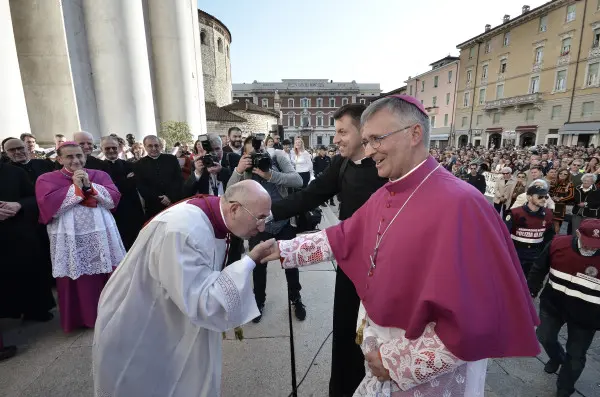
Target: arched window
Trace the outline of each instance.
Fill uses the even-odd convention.
[[[292,127],[295,126],[295,113],[291,112],[287,114],[288,120],[288,126]]]
[[[289,98],[288,101],[288,107],[292,107],[296,106],[294,104],[294,100],[293,98]]]
[[[316,124],[318,127],[322,127],[323,125],[324,117],[322,112],[317,112],[316,117]]]
[[[221,38],[218,38],[217,43],[218,51],[221,53],[223,53],[223,42]]]
[[[202,30],[201,29],[200,36],[201,44],[204,45],[206,45],[206,31]]]

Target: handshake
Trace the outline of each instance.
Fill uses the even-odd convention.
[[[253,248],[248,255],[256,264],[261,263],[266,263],[270,261],[280,259],[280,252],[279,245],[275,239],[270,239],[261,243],[260,243]]]

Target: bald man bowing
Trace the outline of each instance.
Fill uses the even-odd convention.
[[[149,396],[187,397],[192,396],[220,396],[222,332],[243,324],[259,315],[252,290],[251,275],[256,263],[269,254],[273,246],[273,239],[257,245],[247,256],[225,268],[230,233],[245,239],[264,231],[265,221],[270,212],[271,201],[268,192],[255,181],[247,180],[231,186],[222,197],[208,196],[197,196],[173,206],[160,213],[143,229],[126,257],[109,281],[100,299],[93,349],[95,395],[116,397]]]

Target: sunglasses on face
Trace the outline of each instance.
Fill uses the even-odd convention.
[[[549,197],[548,195],[544,195],[542,196],[538,196],[538,199],[543,199],[545,200],[549,198]]]

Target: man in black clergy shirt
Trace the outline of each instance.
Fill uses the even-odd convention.
[[[134,172],[136,177],[137,187],[140,194],[144,200],[147,219],[151,218],[167,207],[181,199],[183,192],[183,177],[180,165],[178,160],[174,155],[162,153],[162,145],[158,137],[153,135],[144,137],[143,142],[147,155],[134,164]]]
[[[347,104],[338,109],[334,115],[336,134],[333,141],[339,148],[341,155],[332,158],[331,165],[304,189],[272,204],[272,213],[275,220],[287,219],[306,212],[339,195],[341,201],[339,215],[340,220],[347,219],[365,203],[374,192],[384,185],[387,181],[379,177],[373,159],[365,157],[360,131],[360,118],[366,106],[362,104]],[[330,397],[351,397],[365,375],[364,358],[359,346],[355,342],[357,319],[360,301],[353,284],[341,269],[337,266],[333,316],[332,362],[329,390]]]
[[[120,201],[113,213],[122,241],[126,250],[129,250],[133,244],[145,221],[145,216],[137,189],[135,175],[133,169],[133,164],[118,158],[119,152],[119,143],[113,136],[109,136],[101,138],[101,147],[106,159],[107,172],[117,187],[121,195]]]
[[[54,171],[53,163],[46,160],[38,159],[30,159],[29,154],[26,149],[24,142],[16,138],[10,138],[4,142],[4,150],[10,160],[10,164],[20,168],[26,172],[31,183],[34,185],[39,176],[45,173]]]

